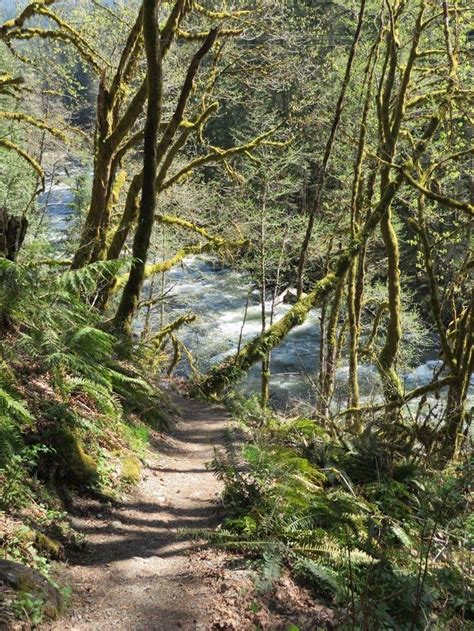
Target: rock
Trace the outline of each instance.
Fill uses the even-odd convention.
[[[283,303],[288,304],[294,305],[297,301],[298,300],[297,296],[297,292],[296,288],[291,288],[291,287],[281,294],[281,296]],[[303,292],[301,296],[303,299],[307,294]]]
[[[122,529],[123,525],[121,521],[115,520],[110,523],[110,528],[115,529]]]
[[[297,289],[292,287],[288,287],[290,288],[285,289],[282,293],[275,298],[275,304],[276,306],[282,303],[294,305],[297,301]],[[305,297],[307,294],[303,292],[301,297]]]
[[[51,620],[57,618],[63,609],[64,603],[61,592],[37,571],[16,562],[0,559],[0,591],[3,586],[12,589],[18,597],[27,595],[34,600],[42,602],[44,617]]]

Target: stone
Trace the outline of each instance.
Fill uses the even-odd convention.
[[[60,591],[54,586],[43,576],[35,570],[16,562],[0,559],[0,589],[3,587],[9,588],[19,596],[27,594],[33,599],[41,601],[43,605],[43,613],[44,617],[51,620],[57,618],[62,611],[64,606],[63,598]]]
[[[113,529],[121,529],[123,526],[122,522],[115,520],[110,523],[110,527]]]

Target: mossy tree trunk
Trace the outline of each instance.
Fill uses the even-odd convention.
[[[346,274],[344,274],[338,283],[332,301],[325,336],[325,340],[326,349],[324,355],[324,362],[321,368],[323,373],[321,379],[321,390],[319,394],[319,411],[324,418],[330,416],[330,408],[334,390],[335,379],[339,347],[338,340],[338,327],[339,317],[342,305],[345,287]],[[352,261],[348,269],[352,268],[354,262]]]
[[[329,136],[327,141],[323,158],[318,174],[316,196],[309,216],[306,230],[300,252],[297,273],[297,294],[299,298],[303,292],[304,282],[304,273],[308,249],[311,241],[315,220],[321,210],[321,206],[329,166],[345,102],[345,98],[351,75],[353,64],[357,49],[364,21],[366,6],[366,0],[361,0],[360,3],[357,23],[353,38],[339,95],[337,102]]]
[[[147,110],[144,134],[144,154],[143,183],[137,230],[134,237],[133,246],[133,259],[128,280],[124,288],[120,303],[115,318],[115,328],[130,335],[132,319],[136,310],[142,286],[155,214],[156,201],[157,152],[159,127],[161,119],[163,84],[158,17],[158,4],[156,0],[143,0],[143,33],[147,64]]]
[[[403,12],[406,7],[402,4],[398,5],[396,12],[390,14],[390,26],[386,34],[386,57],[384,63],[384,72],[378,96],[379,107],[378,109],[381,169],[380,174],[380,182],[381,192],[390,184],[391,166],[395,158],[402,123],[405,114],[407,94],[414,66],[418,56],[418,47],[423,29],[423,18],[426,4],[422,1],[419,6],[407,61],[402,73],[399,86],[397,90],[397,75],[400,63],[398,24],[403,18]],[[387,256],[387,286],[389,318],[385,342],[379,354],[377,364],[383,381],[385,396],[388,401],[399,399],[402,394],[402,387],[395,366],[402,336],[401,313],[400,255],[397,235],[392,222],[392,210],[390,205],[381,220],[381,233]]]
[[[367,85],[362,115],[360,125],[352,188],[350,215],[351,238],[355,238],[361,224],[363,209],[369,210],[372,202],[373,188],[368,187],[366,198],[364,194],[363,166],[366,148],[367,126],[369,115],[371,111],[374,75],[382,34],[382,28],[380,27],[379,36],[372,49],[364,73]],[[358,374],[359,358],[360,322],[364,290],[365,264],[365,255],[366,247],[364,247],[358,256],[352,263],[348,272],[347,291],[347,306],[349,333],[349,364],[348,407],[357,410],[360,404],[359,397],[359,381]],[[354,427],[358,432],[361,428],[361,417],[356,411],[351,417]]]

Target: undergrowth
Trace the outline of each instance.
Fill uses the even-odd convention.
[[[472,466],[466,462],[442,471],[431,469],[428,463],[415,462],[397,452],[393,442],[386,439],[383,420],[358,437],[340,435],[337,440],[313,420],[304,418],[282,418],[272,413],[263,413],[253,401],[236,405],[232,405],[239,421],[241,437],[228,436],[225,451],[217,452],[210,467],[225,486],[223,498],[228,516],[220,529],[210,535],[214,543],[242,552],[257,560],[261,571],[258,586],[269,590],[285,566],[314,591],[315,597],[332,605],[337,612],[341,629],[466,629],[474,620],[469,550],[473,542],[473,521],[469,514],[469,495],[472,479]]]
[[[114,499],[140,478],[140,458],[145,453],[151,429],[164,426],[165,418],[159,411],[163,406],[161,395],[136,366],[145,359],[128,354],[124,360],[117,339],[101,327],[99,317],[91,301],[84,298],[92,295],[98,283],[116,272],[118,264],[101,263],[76,271],[59,272],[55,260],[23,264],[0,259],[0,315],[2,335],[0,339],[0,540],[3,558],[24,563],[48,575],[49,559],[63,559],[65,546],[81,545],[80,537],[69,526],[66,513],[74,493],[84,493]],[[23,611],[30,602],[31,622],[38,621],[40,614],[37,603],[26,594],[17,606]]]

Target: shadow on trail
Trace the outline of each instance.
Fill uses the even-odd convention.
[[[222,446],[224,437],[222,411],[214,408],[197,408],[190,402],[190,421],[183,420],[169,436],[155,436],[150,448],[157,453],[158,458],[147,467],[146,475],[136,497],[108,508],[101,506],[78,518],[74,527],[86,537],[87,545],[79,552],[72,552],[68,558],[72,564],[85,567],[99,567],[130,559],[168,558],[182,555],[186,552],[202,545],[202,541],[195,540],[192,531],[216,527],[223,516],[217,498],[216,483],[212,473],[204,466],[213,458],[214,448]],[[186,403],[182,415],[186,419]]]

